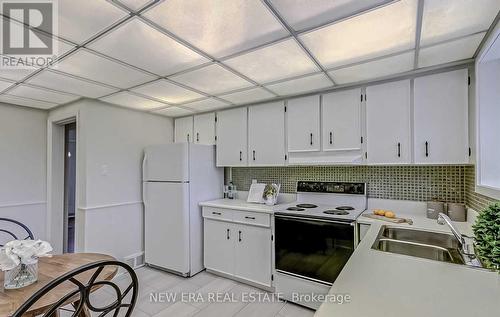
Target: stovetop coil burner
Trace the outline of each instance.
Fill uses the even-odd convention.
[[[327,210],[323,212],[323,213],[331,215],[347,215],[350,213],[344,210]]]
[[[314,208],[318,207],[317,205],[304,203],[305,204],[297,204],[296,207],[299,208]]]
[[[355,210],[355,208],[351,206],[338,206],[340,207],[336,207],[335,209],[341,211],[350,211]]]
[[[304,208],[294,207],[291,207],[287,208],[287,210],[292,211],[302,211],[306,210]]]

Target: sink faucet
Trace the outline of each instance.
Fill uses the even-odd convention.
[[[466,241],[464,237],[454,225],[449,217],[443,213],[439,213],[438,217],[437,222],[442,225],[446,224],[451,230],[454,235],[459,242],[463,253],[468,255],[468,249]]]

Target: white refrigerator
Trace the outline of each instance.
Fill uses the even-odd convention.
[[[192,276],[204,269],[203,262],[203,222],[201,208],[198,204],[203,201],[222,198],[223,168],[216,168],[215,151],[215,146],[193,144],[189,143],[176,143],[146,147],[143,164],[143,198],[145,209],[144,233],[145,239],[145,260],[146,264],[184,276]]]

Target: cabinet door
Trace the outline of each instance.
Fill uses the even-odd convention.
[[[237,237],[237,233],[234,224],[226,222],[204,218],[204,264],[206,268],[233,275],[234,273],[234,265],[235,245]]]
[[[414,129],[415,163],[432,164],[463,164],[469,162],[468,155],[468,75],[467,68],[450,72],[416,78],[414,84]]]
[[[289,100],[287,106],[287,134],[288,152],[301,152],[320,151],[320,95]]]
[[[211,145],[215,144],[215,113],[205,113],[207,114],[195,115],[194,118],[194,132],[193,137],[194,143],[199,144]]]
[[[357,150],[361,149],[361,89],[355,89],[353,90],[342,91],[323,95],[322,108],[322,134],[323,140],[322,142],[324,151]]]
[[[175,143],[180,143],[193,142],[193,118],[191,115],[190,117],[186,117],[175,119]]]
[[[271,268],[272,264],[271,255],[271,229],[253,226],[238,225],[240,226],[236,226],[237,231],[235,253],[235,276],[258,283],[270,286],[271,284]]]
[[[410,133],[411,129],[410,118],[410,80],[406,80],[385,84],[367,87],[366,92],[367,96],[366,107],[367,141],[367,154],[368,163],[375,164],[398,164],[411,162],[411,140]]]
[[[217,135],[218,137],[216,149],[217,155],[217,166],[247,166],[247,108],[237,108],[234,109],[222,111],[218,113],[217,128]]]
[[[249,107],[248,111],[249,137],[248,135],[249,149],[249,165],[258,166],[285,165],[285,156],[284,117],[284,102],[276,102],[255,106]]]

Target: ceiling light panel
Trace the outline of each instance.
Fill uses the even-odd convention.
[[[265,86],[278,95],[283,96],[297,94],[321,89],[325,89],[333,86],[332,83],[325,74],[321,73],[312,75],[278,83]]]
[[[487,30],[492,23],[500,9],[500,0],[445,0],[437,1],[424,1],[424,8],[422,24],[421,45],[424,46],[467,35]]]
[[[115,23],[122,18],[126,17],[128,13],[107,1],[97,0],[58,0],[58,14],[57,18],[59,26],[58,29],[58,36],[79,44],[90,38]]]
[[[136,18],[119,27],[90,45],[89,47],[105,54],[156,74],[163,76],[167,75],[208,62],[208,60],[195,52],[180,44],[168,36],[158,31]]]
[[[189,103],[183,104],[183,106],[199,111],[205,111],[223,108],[229,107],[232,106],[228,103],[212,98],[207,98],[207,99],[196,101]]]
[[[204,92],[210,94],[216,94],[253,86],[252,84],[246,80],[225,69],[225,68],[217,64],[213,64],[208,66],[189,72],[170,77],[172,80]]]
[[[193,114],[193,112],[183,108],[175,107],[170,107],[160,110],[154,112],[154,113],[163,115],[171,117],[176,117],[188,115]]]
[[[156,77],[123,65],[84,50],[80,50],[69,56],[53,66],[57,70],[107,84],[122,88],[127,88],[155,79]]]
[[[14,82],[12,82],[0,80],[0,91],[2,91],[8,88],[14,84]]]
[[[53,72],[49,70],[45,70],[29,79],[27,82],[33,84],[43,87],[49,88],[91,98],[95,98],[115,92],[117,90],[100,85],[99,85],[83,80]]]
[[[269,0],[278,11],[283,18],[296,30],[300,30],[307,29],[343,18],[374,7],[383,4],[387,0],[344,0],[340,1],[324,0]]]
[[[149,110],[162,107],[166,107],[167,105],[156,101],[141,97],[131,93],[127,92],[120,92],[100,99],[100,100],[117,105],[136,109],[145,110]]]
[[[330,68],[365,60],[414,48],[415,39],[417,0],[402,0],[380,8],[299,36],[305,44],[325,68]]]
[[[410,52],[377,60],[331,71],[329,73],[337,84],[345,84],[369,80],[383,77],[412,70],[414,65],[414,52],[410,50]]]
[[[199,99],[203,97],[202,95],[169,82],[161,79],[145,85],[138,87],[134,88],[133,91],[164,101],[168,103],[180,103],[187,102],[192,100]]]
[[[169,0],[161,3],[145,13],[146,17],[207,53],[218,58],[225,56],[269,42],[288,35],[288,33],[279,22],[264,5],[261,1],[238,1],[216,0]]]
[[[51,103],[60,104],[69,102],[77,99],[80,97],[76,96],[67,94],[59,93],[48,90],[36,88],[24,85],[21,84],[12,89],[8,91],[8,94],[20,97],[28,98],[42,101]]]
[[[234,104],[243,104],[248,103],[255,102],[276,97],[266,90],[258,87],[252,89],[246,90],[225,95],[219,97],[230,102]]]
[[[315,72],[319,70],[313,62],[299,46],[294,39],[290,39],[256,50],[224,61],[224,63],[246,76],[257,82],[262,83],[268,82]]]
[[[17,96],[13,96],[6,94],[2,94],[4,95],[0,95],[0,102],[8,103],[23,106],[34,108],[45,109],[49,109],[56,106],[58,104],[45,102],[42,101],[24,98],[22,98]]]
[[[475,35],[459,39],[460,40],[451,41],[420,49],[419,54],[418,67],[426,67],[460,60],[472,58],[476,50],[486,33],[481,33]]]

